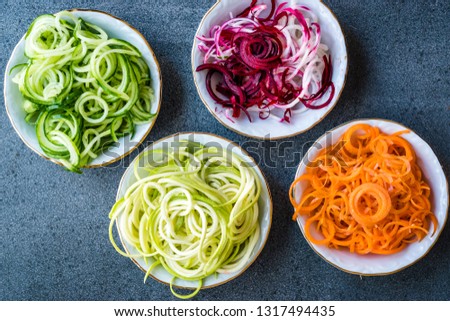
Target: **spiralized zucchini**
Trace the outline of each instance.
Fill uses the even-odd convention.
[[[33,21],[25,37],[25,54],[29,59],[26,64],[18,65],[11,70],[18,73],[13,78],[26,100],[22,106],[27,113],[26,121],[36,125],[36,132],[40,146],[46,155],[58,161],[71,171],[79,172],[81,168],[97,157],[104,149],[117,142],[120,137],[134,134],[135,125],[149,122],[155,115],[150,109],[154,98],[149,69],[138,49],[126,41],[107,37],[107,33],[100,27],[76,17],[69,12],[61,12],[54,15],[41,15]]]
[[[123,198],[119,199],[110,212],[110,222],[109,231],[111,243],[120,254],[129,257],[142,257],[149,266],[144,282],[154,267],[161,264],[174,278],[171,283],[172,294],[180,298],[189,298],[197,294],[202,285],[202,280],[215,273],[232,273],[240,270],[246,266],[260,236],[259,213],[258,201],[261,191],[260,181],[253,169],[247,165],[234,153],[217,147],[205,147],[198,144],[183,142],[181,147],[168,150],[151,150],[144,153],[135,161],[134,174],[137,181],[128,188]],[[172,286],[175,278],[192,281],[198,281],[198,287],[194,292],[186,296],[176,293]],[[121,237],[136,250],[138,254],[130,254],[118,246],[114,239],[113,228],[116,223]]]

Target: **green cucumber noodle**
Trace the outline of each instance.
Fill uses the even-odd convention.
[[[48,14],[37,17],[30,26],[25,38],[25,55],[28,59],[27,63],[15,66],[10,72],[17,72],[13,78],[25,100],[23,107],[27,113],[26,122],[36,125],[36,132],[39,144],[47,156],[63,164],[69,170],[80,173],[80,168],[99,156],[101,152],[118,141],[120,137],[134,134],[136,125],[150,122],[155,116],[151,110],[154,98],[149,69],[139,50],[126,41],[108,37],[107,33],[100,27],[76,17],[70,12],[65,11],[52,15]]]
[[[136,180],[126,191],[125,195],[117,201],[110,213],[109,235],[112,244],[119,253],[130,258],[142,257],[149,267],[143,282],[155,267],[160,265],[173,276],[170,286],[172,293],[179,298],[190,298],[196,295],[202,286],[204,278],[217,273],[234,273],[240,271],[248,264],[253,251],[260,236],[259,209],[258,202],[261,192],[261,184],[256,172],[234,153],[217,147],[207,147],[197,144],[194,148],[192,143],[183,142],[183,146],[167,150],[157,149],[142,153],[135,162],[134,173]],[[198,286],[195,291],[187,295],[181,295],[175,292],[172,286],[177,278],[190,281],[198,281]],[[121,249],[114,240],[113,229],[115,223],[123,241],[131,245],[138,254],[129,254],[128,250]],[[147,160],[161,160],[156,162]]]

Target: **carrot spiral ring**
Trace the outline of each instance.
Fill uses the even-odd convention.
[[[374,183],[365,183],[354,189],[350,195],[350,213],[357,223],[363,226],[370,227],[382,220],[388,215],[391,208],[391,201],[388,191],[381,186]],[[378,206],[378,209],[374,215],[367,215],[367,212],[372,212],[371,210],[370,197],[374,198]],[[361,205],[365,206],[365,210],[362,210]],[[363,204],[360,203],[363,198]]]

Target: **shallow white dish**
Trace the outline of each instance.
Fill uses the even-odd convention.
[[[195,72],[196,68],[203,63],[203,55],[198,49],[199,42],[197,36],[207,34],[212,26],[222,23],[230,19],[230,12],[234,14],[242,12],[252,1],[219,0],[208,11],[201,21],[195,36],[192,51],[192,68],[194,80],[199,95],[204,104],[215,118],[226,127],[242,135],[260,139],[280,139],[297,135],[308,130],[321,121],[332,109],[336,105],[344,86],[347,73],[347,50],[344,36],[338,21],[330,9],[320,1],[316,0],[276,0],[277,5],[284,2],[288,4],[302,4],[307,6],[318,16],[322,34],[322,42],[328,45],[332,58],[333,73],[332,80],[335,86],[335,94],[328,107],[316,110],[308,109],[302,105],[299,109],[299,113],[292,116],[291,123],[282,123],[272,117],[264,120],[259,118],[257,114],[252,114],[252,124],[244,114],[237,119],[233,119],[234,123],[227,119],[223,111],[223,107],[212,99],[207,91],[205,81],[207,71]],[[270,5],[270,0],[259,0],[258,3],[265,3]]]
[[[241,275],[256,259],[262,250],[268,238],[272,220],[272,200],[270,190],[263,173],[255,162],[243,149],[233,142],[216,135],[205,133],[192,132],[190,133],[179,133],[161,139],[155,142],[142,151],[140,155],[145,152],[154,149],[162,149],[166,150],[177,145],[171,144],[183,141],[197,142],[203,145],[209,144],[226,149],[234,153],[240,157],[248,164],[253,167],[261,182],[261,195],[258,203],[260,211],[259,220],[261,231],[260,237],[247,263],[243,269],[235,273],[212,275],[203,280],[202,289],[214,287],[225,283]],[[136,179],[133,171],[135,164],[139,157],[138,155],[125,172],[121,180],[117,193],[116,200],[122,198],[129,186],[136,182]],[[173,277],[160,265],[151,271],[150,275],[153,279],[169,285]],[[185,288],[194,289],[198,287],[198,282],[177,279],[174,286]],[[149,259],[149,264],[146,264],[142,258],[132,258],[132,261],[145,273],[153,262],[153,259]],[[118,229],[119,236],[126,251],[131,254],[138,254],[134,247],[130,244],[121,236],[120,227]]]
[[[396,122],[379,119],[362,119],[345,123],[329,131],[318,139],[308,151],[300,163],[296,174],[296,178],[305,172],[308,161],[315,159],[319,151],[337,142],[347,129],[353,125],[362,123],[377,127],[383,132],[390,134],[404,130],[410,130],[410,132],[402,135],[413,147],[417,156],[417,161],[423,173],[425,179],[430,186],[432,192],[431,197],[431,208],[437,219],[439,225],[434,235],[428,234],[422,241],[410,244],[400,252],[390,255],[360,255],[344,250],[338,250],[314,244],[308,241],[309,244],[316,253],[330,264],[346,272],[362,275],[383,275],[395,273],[415,263],[426,255],[438,239],[447,221],[449,200],[448,185],[445,175],[439,161],[429,145],[413,131]],[[294,197],[299,201],[306,183],[298,183],[294,189]],[[304,236],[305,216],[300,216],[297,220],[301,231]],[[320,238],[318,231],[312,230],[313,236]]]
[[[152,49],[142,34],[127,23],[107,13],[91,10],[74,9],[70,10],[76,17],[80,17],[89,22],[98,25],[106,31],[109,37],[114,38],[123,39],[131,43],[139,49],[150,70],[155,99],[152,103],[152,113],[158,114],[160,109],[162,89],[161,71],[155,55]],[[23,37],[16,46],[10,58],[5,72],[4,83],[4,95],[6,110],[10,120],[15,130],[24,143],[31,149],[39,155],[56,163],[61,165],[57,160],[53,160],[46,156],[39,145],[35,131],[35,127],[25,122],[26,113],[22,107],[24,99],[17,86],[9,75],[10,70],[16,65],[28,61],[24,54],[25,42]],[[136,126],[136,131],[131,141],[129,136],[120,138],[118,143],[112,146],[105,152],[101,154],[84,167],[88,168],[104,166],[119,160],[133,151],[145,138],[148,135],[156,120],[157,116],[147,124],[140,125]]]

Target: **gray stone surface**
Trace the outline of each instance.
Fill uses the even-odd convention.
[[[317,126],[308,132],[291,139],[293,147],[284,154],[268,147],[273,143],[252,142],[222,127],[209,113],[198,98],[193,82],[190,64],[191,45],[199,20],[215,0],[109,1],[1,0],[0,5],[0,69],[4,72],[6,63],[13,48],[37,15],[69,8],[93,8],[109,12],[127,21],[141,31],[151,44],[161,64],[164,86],[162,110],[153,130],[143,145],[178,131],[204,131],[218,134],[251,148],[258,160],[277,159],[275,163],[262,167],[269,181],[274,200],[273,225],[267,245],[257,261],[239,278],[215,289],[201,291],[196,300],[450,300],[450,233],[447,226],[436,245],[424,259],[404,271],[385,277],[360,277],[344,273],[327,264],[310,249],[291,218],[292,210],[288,200],[288,187],[295,174],[295,167],[307,146],[327,130],[352,119],[371,117],[395,120],[413,129],[429,143],[439,158],[448,177],[450,166],[450,77],[449,73],[450,31],[449,17],[450,2],[446,0],[420,1],[387,1],[326,0],[339,19],[346,35],[349,55],[349,74],[343,94],[336,108]],[[24,145],[14,131],[2,106],[0,110],[0,300],[173,300],[169,288],[152,280],[144,285],[142,272],[129,260],[118,255],[109,243],[107,232],[109,210],[113,203],[118,183],[129,161],[136,156],[136,151],[121,163],[102,169],[85,170],[83,175],[72,174],[35,154]],[[283,162],[288,162],[289,168],[283,168]]]

